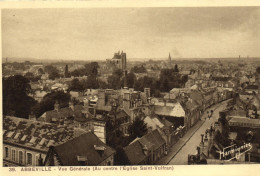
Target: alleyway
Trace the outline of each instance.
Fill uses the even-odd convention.
[[[226,101],[209,108],[211,109],[209,110],[214,109],[214,111],[213,116],[209,119],[205,117],[207,117],[207,113],[205,112],[202,118],[203,120],[200,121],[185,134],[171,149],[168,155],[163,158],[156,163],[156,164],[165,165],[165,164],[172,165],[184,165],[188,164],[188,154],[196,154],[197,152],[196,148],[199,144],[201,140],[201,134],[204,133],[207,128],[210,128],[211,124],[218,119],[219,115],[219,111],[221,111],[225,109],[227,101]]]

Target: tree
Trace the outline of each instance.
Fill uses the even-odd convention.
[[[90,76],[88,75],[97,76],[98,74],[98,70],[99,66],[97,62],[92,62],[88,64],[85,64],[86,72],[87,70],[87,75]]]
[[[221,130],[222,132],[217,131],[216,136],[215,134],[216,141],[225,147],[229,146],[231,141],[229,139],[229,131],[230,131],[227,119],[226,118],[226,112],[221,112],[219,113],[220,117],[218,120],[218,121],[220,125],[222,130]]]
[[[35,82],[36,82],[41,79],[41,76],[33,76],[35,75],[31,72],[27,72],[24,76],[26,78],[30,81]]]
[[[37,102],[31,97],[27,95],[32,91],[28,79],[20,75],[14,75],[16,76],[12,76],[5,79],[4,77],[3,82],[3,114],[6,115],[11,115],[24,118],[28,118],[29,113],[30,114],[32,106],[36,104]]]
[[[33,111],[36,117],[40,117],[44,112],[49,111],[54,109],[54,105],[56,101],[58,101],[60,105],[61,108],[66,107],[68,106],[71,96],[69,93],[65,93],[62,91],[58,91],[56,92],[52,92],[45,95],[40,103],[33,107]]]
[[[45,72],[49,74],[53,72],[58,72],[58,69],[55,67],[51,65],[48,65],[44,67],[44,72]]]
[[[123,87],[123,81],[122,79],[123,73],[121,69],[118,69],[114,71],[111,76],[108,77],[108,87],[114,89],[121,89],[119,88]]]
[[[87,88],[94,89],[95,89],[99,88],[98,79],[97,81],[97,76],[93,75],[89,75],[87,79],[86,84]]]
[[[260,67],[257,67],[256,71],[259,75],[260,73]]]
[[[169,86],[169,82],[167,78],[166,78],[162,80],[160,90],[164,92],[167,92],[171,90],[171,87]]]
[[[176,64],[175,63],[174,72],[179,72],[178,65]]]
[[[25,70],[26,68],[24,63],[13,62],[11,65],[12,65],[14,70]]]
[[[74,79],[70,82],[68,90],[71,91],[83,91],[84,89],[83,85],[82,84],[79,80],[75,78],[76,79]]]
[[[136,118],[133,122],[129,127],[128,132],[129,130],[130,137],[131,139],[135,139],[135,138],[139,137],[139,138],[143,136],[148,133],[147,125],[140,117],[136,117]]]
[[[131,72],[136,73],[147,73],[147,72],[146,68],[142,65],[140,66],[134,66],[131,70]]]
[[[108,84],[105,82],[101,80],[98,80],[99,89],[107,89],[108,88]]]
[[[34,78],[34,74],[32,72],[28,72],[23,76],[29,80],[32,80]]]
[[[131,73],[127,74],[126,79],[125,77],[126,81],[127,87],[134,87],[134,83],[136,82],[136,77],[134,73],[130,72]]]
[[[117,147],[116,148],[115,161],[115,165],[129,165],[130,163],[129,159],[128,158],[123,149],[123,147],[119,146]]]
[[[60,77],[59,73],[56,71],[52,72],[49,74],[49,79],[54,80],[55,80],[55,79]]]
[[[44,72],[42,68],[39,68],[38,70],[38,74],[42,75],[43,73],[44,75]]]

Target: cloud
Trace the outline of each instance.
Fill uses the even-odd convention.
[[[111,57],[114,52],[120,49],[126,51],[129,57],[144,57],[146,58],[167,57],[169,52],[175,57],[224,57],[237,55],[238,53],[258,56],[260,54],[258,50],[260,41],[259,36],[260,13],[259,7],[216,7],[208,8],[121,8],[113,9],[109,8],[101,9],[97,8],[87,9],[6,9],[2,11],[2,35],[3,57],[41,57],[70,59],[72,58],[83,59],[106,58]]]

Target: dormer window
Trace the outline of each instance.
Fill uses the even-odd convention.
[[[81,164],[79,165],[84,166],[88,165],[88,161],[87,156],[77,156],[77,161]]]
[[[27,137],[27,135],[24,135],[21,140],[21,141],[25,141],[25,140]]]
[[[104,152],[106,148],[103,146],[98,145],[94,145],[95,150],[102,156],[104,155]]]
[[[14,132],[9,132],[7,135],[8,138],[11,138],[13,136]]]
[[[17,133],[14,138],[14,139],[18,139],[18,137],[19,137],[21,133]]]
[[[37,138],[38,137],[32,137],[30,141],[31,144],[34,144]]]

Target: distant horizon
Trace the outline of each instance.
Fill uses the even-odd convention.
[[[30,58],[8,57],[2,57],[2,63],[6,63],[6,58],[8,59],[8,62],[22,62],[29,61],[33,62],[33,61],[37,62],[37,61],[56,62],[75,62],[79,61],[80,62],[84,61],[88,62],[95,61],[104,62],[108,59],[109,59],[113,58],[100,59],[62,59],[44,58],[43,59],[37,58]],[[236,61],[247,59],[250,61],[258,59],[260,59],[260,55],[259,57],[244,57],[240,56],[240,58],[238,57],[225,57],[221,58],[217,57],[207,58],[193,58],[195,57],[187,58],[171,58],[173,62],[174,61],[211,61],[215,59],[217,59],[216,62],[219,60],[225,60],[225,59],[229,61],[231,60]],[[162,57],[160,58],[127,58],[127,62],[132,62],[130,61],[136,62],[140,62],[152,60],[155,61],[166,61],[169,59],[165,57],[164,58]]]

